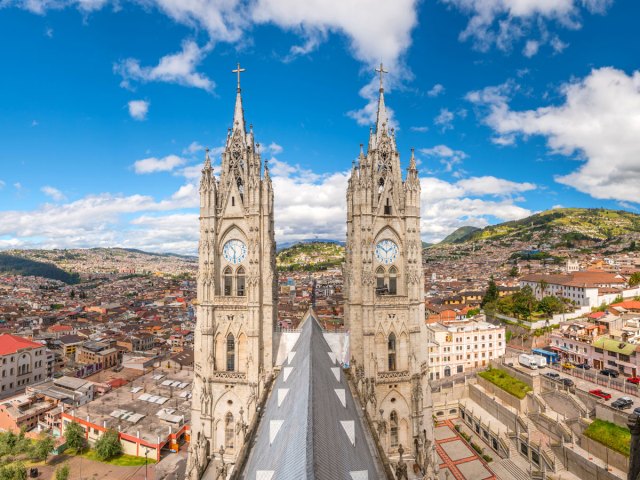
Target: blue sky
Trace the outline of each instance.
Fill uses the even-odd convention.
[[[374,67],[382,60],[390,72],[386,77],[386,100],[393,113],[402,160],[406,166],[411,148],[416,148],[422,184],[423,239],[435,242],[461,225],[484,225],[517,218],[558,206],[622,208],[636,212],[640,199],[640,41],[635,20],[640,16],[640,3],[628,0],[438,0],[381,2],[374,0],[202,0],[194,3],[175,0],[0,0],[0,199],[0,248],[120,246],[194,254],[197,243],[197,181],[206,145],[217,155],[232,119],[236,77],[231,71],[238,60],[247,70],[242,79],[245,114],[263,148],[263,158],[270,158],[276,192],[277,241],[318,237],[344,238],[346,180],[351,162],[366,141],[378,90]]]

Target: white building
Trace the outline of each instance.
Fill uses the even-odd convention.
[[[27,385],[46,380],[47,376],[47,355],[45,346],[22,337],[3,333],[0,337],[0,397],[5,397],[23,391]]]
[[[453,324],[445,325],[438,323],[434,323],[427,326],[430,338],[429,349],[429,364],[430,380],[436,380],[487,366],[490,360],[502,357],[505,353],[506,346],[505,331],[504,326],[497,326],[477,318],[471,318]]]

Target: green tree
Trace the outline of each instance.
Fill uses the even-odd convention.
[[[83,427],[77,422],[74,421],[66,424],[64,435],[65,437],[67,447],[76,451],[77,452],[82,452],[86,446],[85,431]]]
[[[481,305],[483,307],[488,303],[494,302],[498,300],[499,295],[497,286],[492,276],[491,276],[484,296],[482,300]]]
[[[109,429],[104,432],[96,442],[95,447],[96,452],[101,460],[108,460],[122,454],[123,450],[122,446],[120,442],[119,435],[117,431],[113,429]]]
[[[554,296],[547,296],[538,302],[537,309],[542,312],[549,317],[554,314],[559,313],[563,313],[565,309],[564,302],[560,299]]]
[[[516,317],[526,319],[530,318],[533,308],[536,304],[536,299],[530,286],[526,286],[513,295],[513,312]]]
[[[55,442],[53,438],[48,434],[42,433],[39,438],[35,443],[32,448],[31,453],[31,457],[33,460],[46,462],[48,456],[55,446]]]
[[[17,462],[0,467],[0,480],[27,480],[27,470],[22,462]]]
[[[68,463],[66,463],[56,469],[55,474],[55,480],[67,480],[69,479],[70,469]]]
[[[640,272],[635,272],[630,276],[629,281],[629,285],[633,287],[640,285]]]
[[[513,265],[509,272],[509,276],[512,277],[516,277],[519,275],[519,271],[516,265]]]

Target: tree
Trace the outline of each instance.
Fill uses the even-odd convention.
[[[512,277],[516,277],[519,275],[519,271],[517,266],[515,264],[511,269],[509,273],[509,276]]]
[[[10,464],[0,467],[0,480],[27,480],[27,469],[21,461],[16,463]]]
[[[556,313],[563,313],[565,309],[564,302],[560,299],[554,296],[547,296],[538,302],[537,309],[543,312],[548,317],[549,317]]]
[[[35,443],[32,448],[31,455],[32,459],[39,461],[43,461],[46,463],[47,458],[49,454],[55,447],[55,442],[53,438],[49,435],[43,432],[40,437]]]
[[[487,289],[480,305],[483,307],[488,303],[495,302],[498,298],[499,295],[497,286],[492,276],[491,277]]]
[[[513,312],[516,318],[522,318],[526,319],[530,318],[533,308],[536,303],[536,300],[533,294],[533,291],[530,286],[526,286],[513,295]]]
[[[83,427],[79,424],[74,421],[66,424],[64,435],[65,437],[67,447],[72,449],[78,452],[82,452],[86,446],[85,431]]]
[[[104,461],[120,455],[124,452],[120,441],[118,432],[113,429],[109,429],[104,432],[96,442],[95,449],[100,459]]]
[[[640,285],[640,272],[635,272],[630,276],[629,281],[629,285],[633,287]]]
[[[55,480],[68,480],[70,472],[70,469],[68,463],[66,463],[55,470]]]

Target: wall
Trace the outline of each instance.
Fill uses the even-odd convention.
[[[514,410],[511,410],[498,402],[494,401],[492,396],[488,395],[481,387],[474,385],[469,385],[469,398],[511,430],[515,430],[516,414]]]
[[[583,435],[580,438],[580,446],[594,456],[604,461],[607,461],[610,466],[626,472],[629,467],[629,458],[605,446],[594,440],[593,440]]]
[[[560,456],[556,448],[553,452],[560,457],[564,458],[568,470],[582,480],[623,480],[611,472],[606,471],[604,468],[595,465],[586,458],[582,456],[581,452],[572,450],[569,446],[565,446]]]
[[[628,428],[627,420],[631,410],[621,411],[613,408],[605,404],[597,404],[595,408],[595,414],[596,418],[614,423],[622,427]]]
[[[526,398],[521,400],[514,396],[510,394],[481,377],[478,377],[478,385],[484,388],[484,389],[489,396],[496,397],[500,399],[503,403],[512,407],[516,409],[521,412],[525,412],[527,402]]]

